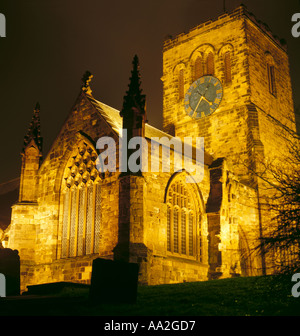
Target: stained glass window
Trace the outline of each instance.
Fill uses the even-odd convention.
[[[200,241],[200,237],[196,237],[196,216],[197,210],[195,206],[195,202],[193,199],[193,192],[183,181],[179,180],[172,184],[169,188],[167,200],[167,250],[172,253],[188,257],[195,258],[197,253],[195,242]],[[199,244],[198,254],[201,255],[200,246]]]
[[[64,190],[63,203],[62,233],[61,258],[80,256],[95,253],[99,253],[100,249],[101,217],[101,191],[100,176],[95,166],[97,155],[93,149],[85,143],[81,142],[74,154],[70,158],[64,175],[65,185],[63,186]]]

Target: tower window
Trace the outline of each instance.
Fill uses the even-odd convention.
[[[269,91],[272,95],[276,96],[276,91],[275,74],[275,69],[274,65],[272,65],[268,63],[267,67],[268,73],[268,77]]]
[[[231,58],[230,53],[229,51],[224,54],[224,79],[225,83],[230,83],[232,79],[231,72]]]
[[[202,58],[199,56],[198,56],[195,61],[194,66],[194,77],[193,79],[194,81],[203,76],[203,71]]]
[[[179,99],[182,99],[184,96],[184,71],[182,68],[179,72],[178,79],[178,85],[179,95]]]
[[[207,57],[206,64],[207,71],[206,71],[207,73],[205,74],[210,75],[214,75],[214,56],[212,52],[210,52]]]

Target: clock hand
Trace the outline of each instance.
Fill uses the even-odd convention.
[[[204,96],[209,86],[211,78],[210,78],[208,83],[203,94],[203,96]]]
[[[214,104],[213,103],[213,102],[208,101],[204,96],[202,98],[210,105]]]
[[[202,100],[204,100],[210,105],[211,105],[214,103],[209,101],[203,96],[205,95],[201,96],[195,109],[196,112]]]
[[[208,103],[210,104],[208,105],[212,105],[214,103],[209,101],[205,98],[205,94],[208,89],[210,82],[211,78],[210,78],[208,83],[204,91],[202,98]]]
[[[205,100],[211,105],[212,103],[209,102],[204,96],[209,86],[210,82],[210,79],[203,93],[203,96],[202,94],[197,105],[195,109],[196,112],[203,98]],[[199,93],[200,95],[200,92]]]
[[[198,103],[195,109],[194,110],[194,111],[198,111],[197,110],[201,102],[204,97],[202,95],[201,98],[200,98]]]

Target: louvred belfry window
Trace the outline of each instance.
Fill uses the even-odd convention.
[[[230,83],[232,79],[231,72],[231,56],[229,51],[224,54],[224,71],[225,83]]]
[[[274,65],[268,64],[267,65],[268,75],[269,91],[272,95],[276,96],[276,90],[275,73],[275,69]]]
[[[202,60],[201,56],[198,56],[195,61],[194,66],[194,77],[193,79],[194,81],[203,76],[203,67]]]
[[[212,52],[210,52],[207,57],[206,64],[207,71],[206,72],[207,75],[214,75],[214,56]]]
[[[180,71],[179,69],[178,80],[178,85],[179,95],[179,99],[182,99],[184,96],[184,71],[182,68]]]
[[[64,175],[63,182],[63,215],[61,247],[61,258],[81,256],[94,253],[99,253],[100,247],[101,213],[101,182],[98,170],[96,168],[97,153],[93,148],[83,141],[82,141],[72,155],[67,164]]]
[[[196,241],[200,242],[201,238],[199,235],[197,238],[197,232],[196,228],[198,224],[196,220],[196,215],[197,211],[193,197],[193,192],[189,188],[181,179],[172,183],[169,187],[166,202],[167,200],[167,250],[175,255],[196,259],[197,252],[201,259],[201,249],[196,249]]]

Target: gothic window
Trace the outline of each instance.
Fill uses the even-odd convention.
[[[184,69],[180,69],[178,75],[178,85],[179,95],[179,99],[182,99],[184,96]]]
[[[174,208],[173,211],[173,246],[173,251],[177,253],[179,252],[179,231],[178,224],[179,214],[179,210],[178,208]]]
[[[196,241],[200,241],[200,237],[197,237],[197,232],[196,228],[198,224],[196,220],[197,211],[193,197],[193,192],[183,180],[178,180],[172,183],[168,190],[167,200],[167,250],[175,255],[196,259],[197,253],[201,255],[201,250],[196,248]]]
[[[189,250],[189,255],[192,255],[194,252],[194,238],[193,240],[194,234],[194,212],[190,210],[188,220],[189,220],[188,224],[189,240],[189,246],[188,244]]]
[[[171,235],[170,237],[171,233],[170,231],[171,229],[171,219],[172,211],[171,213],[171,208],[168,204],[167,209],[167,250],[170,251],[171,251]]]
[[[209,52],[209,53],[206,60],[206,74],[209,75],[214,75],[214,56],[212,52]]]
[[[267,69],[267,76],[269,91],[272,95],[276,96],[276,84],[275,64],[276,64],[273,57],[269,51],[266,51],[265,53]]]
[[[231,56],[229,51],[227,51],[224,55],[224,79],[225,83],[230,83],[232,79],[231,72]]]
[[[181,213],[181,252],[182,254],[186,254],[186,231],[187,227],[186,222],[186,212],[184,209]]]
[[[203,67],[202,60],[201,56],[198,56],[195,61],[194,64],[194,74],[193,79],[194,81],[203,76]]]
[[[61,258],[81,256],[94,253],[99,253],[100,243],[101,215],[101,189],[99,173],[96,168],[95,164],[97,158],[97,154],[93,148],[83,141],[82,141],[69,160],[64,176],[63,189],[63,214]]]
[[[101,188],[99,184],[96,184],[96,188],[95,193],[96,193],[95,198],[95,215],[94,234],[94,253],[99,253],[100,241],[100,232],[101,212]]]
[[[80,188],[78,194],[78,224],[77,243],[77,255],[83,255],[83,232],[84,228],[85,200],[85,196],[86,192],[85,188]]]
[[[276,92],[275,77],[275,67],[269,63],[267,65],[268,77],[269,91],[272,95],[276,96]]]
[[[69,244],[69,256],[71,257],[75,256],[75,243],[76,227],[77,207],[77,190],[75,189],[74,188],[71,192],[71,206],[70,225]]]
[[[68,234],[68,228],[69,210],[69,206],[70,192],[66,192],[64,195],[64,204],[63,217],[63,221],[62,240],[62,253],[61,251],[62,257],[66,257],[68,253],[67,254],[67,250],[68,244],[67,246]]]

